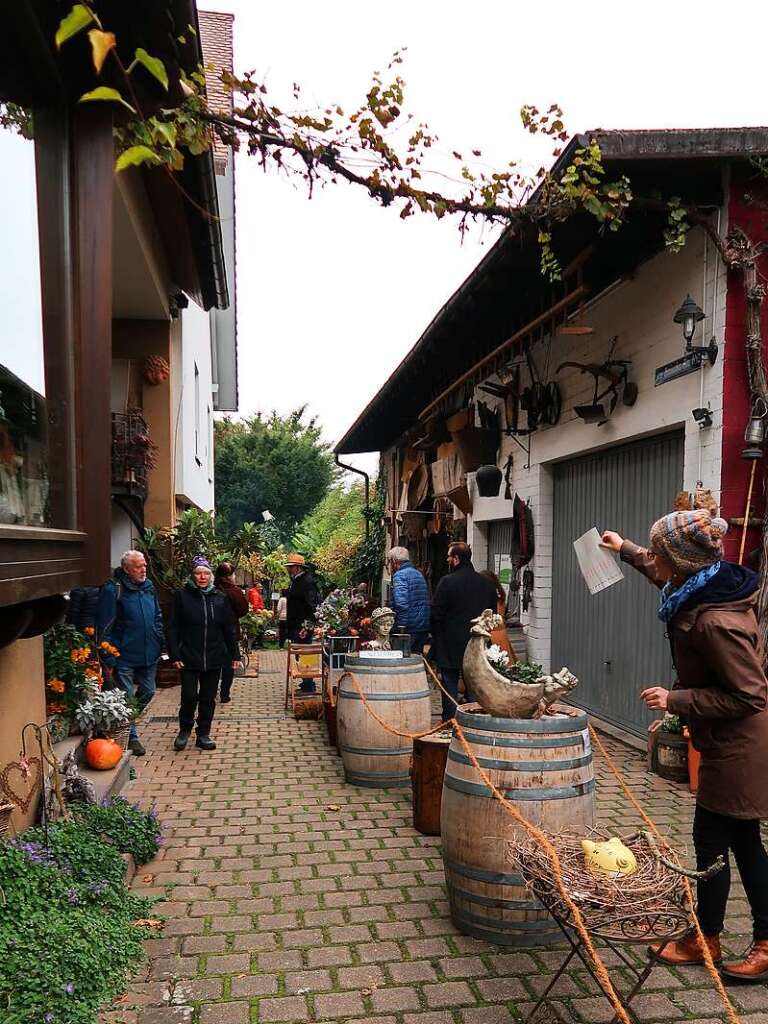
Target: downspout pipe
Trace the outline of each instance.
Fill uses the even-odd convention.
[[[365,530],[366,542],[370,537],[370,521],[369,517],[370,507],[370,479],[367,473],[350,465],[346,464],[341,461],[337,452],[334,452],[334,462],[340,468],[363,477],[365,482],[365,509],[366,513],[365,524]]]

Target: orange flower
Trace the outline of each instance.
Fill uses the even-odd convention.
[[[48,681],[48,686],[50,690],[56,693],[63,693],[65,689],[65,683],[62,679],[54,678]]]
[[[88,636],[95,636],[95,628],[91,626],[89,626],[84,628],[83,632]]]
[[[63,713],[66,709],[65,704],[58,702],[48,702],[47,708],[49,713]]]

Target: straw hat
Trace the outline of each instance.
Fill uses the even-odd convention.
[[[294,565],[300,565],[302,566],[306,564],[305,558],[301,554],[296,553],[289,555],[285,563],[283,563],[287,566]]]

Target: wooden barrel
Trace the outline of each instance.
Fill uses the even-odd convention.
[[[537,946],[556,940],[561,935],[541,904],[532,897],[509,858],[506,840],[521,830],[479,776],[455,735],[449,749],[443,792],[441,820],[442,850],[452,921],[462,932],[503,946]],[[581,833],[594,823],[594,772],[587,716],[581,711],[556,704],[552,714],[538,720],[508,719],[489,716],[475,704],[459,708],[456,716],[471,750],[493,783],[527,820],[552,833],[570,827]]]
[[[425,835],[440,835],[440,820],[443,784],[449,746],[452,734],[450,730],[442,731],[413,741],[412,777],[413,797],[413,823],[416,830]]]
[[[345,675],[339,685],[337,705],[337,730],[346,781],[354,785],[371,788],[405,788],[411,785],[409,769],[412,750],[412,740],[387,732],[371,715],[350,678]],[[421,657],[414,656],[401,659],[367,658],[347,656],[346,670],[353,673],[372,708],[380,719],[399,732],[418,733],[429,729],[431,720],[430,691]]]

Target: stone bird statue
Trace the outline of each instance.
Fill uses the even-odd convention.
[[[579,681],[566,667],[556,674],[542,676],[533,683],[511,680],[497,671],[489,661],[486,652],[492,630],[502,625],[504,621],[490,609],[485,609],[472,623],[470,638],[463,657],[462,672],[465,680],[483,709],[493,716],[524,719],[540,717],[548,707],[573,690]]]

